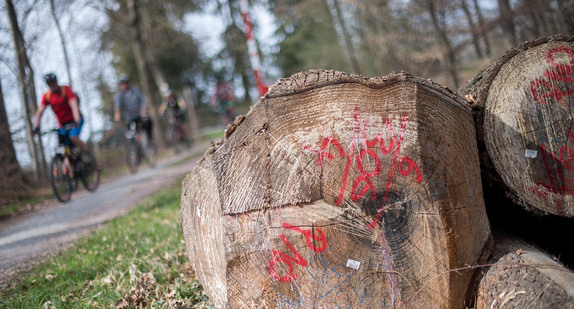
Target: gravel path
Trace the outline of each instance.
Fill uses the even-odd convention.
[[[73,193],[71,202],[64,204],[54,202],[41,210],[10,220],[2,222],[0,226],[0,288],[6,287],[11,281],[16,272],[30,268],[47,257],[70,245],[79,238],[86,235],[115,217],[123,215],[134,207],[136,203],[173,182],[177,178],[190,172],[200,156],[191,157],[191,153],[200,151],[204,149],[199,145],[188,151],[161,161],[153,169],[142,167],[138,173],[117,178],[111,181],[101,183],[97,191],[92,193],[87,192],[79,183],[80,190]]]

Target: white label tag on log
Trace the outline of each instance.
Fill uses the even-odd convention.
[[[537,156],[537,152],[536,150],[532,150],[526,149],[525,152],[525,157],[530,158],[536,158]]]
[[[359,269],[361,263],[358,261],[354,261],[356,260],[349,259],[347,262],[346,266],[347,268],[351,268],[357,270]]]

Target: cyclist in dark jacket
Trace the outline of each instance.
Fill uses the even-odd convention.
[[[128,76],[122,76],[118,82],[119,89],[114,98],[114,121],[118,122],[121,120],[126,123],[135,122],[145,130],[150,142],[152,139],[152,122],[147,116],[147,102],[145,97],[142,93],[139,88],[130,85],[130,81]]]
[[[185,108],[185,102],[178,99],[174,92],[170,90],[165,101],[160,105],[158,112],[163,118],[168,110],[171,114],[168,119],[171,125],[171,129],[170,138],[174,138],[173,134],[173,130],[178,130],[182,135],[183,140],[188,140],[188,129]]]

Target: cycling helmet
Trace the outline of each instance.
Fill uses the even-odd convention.
[[[55,74],[53,73],[48,73],[44,75],[44,80],[46,83],[47,84],[58,81],[57,80],[57,78]]]
[[[119,83],[125,83],[129,82],[129,76],[127,75],[122,75],[121,77],[120,75]]]

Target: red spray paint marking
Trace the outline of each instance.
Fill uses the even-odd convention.
[[[573,76],[565,76],[574,74],[574,50],[566,46],[562,46],[551,50],[548,52],[546,61],[555,67],[557,71],[560,75],[555,78],[560,79],[566,81],[574,82]],[[559,64],[554,61],[554,53],[565,53],[569,55],[571,59],[570,63],[566,65]],[[546,70],[545,75],[550,74],[550,70]]]
[[[357,166],[361,174],[355,181],[352,188],[352,199],[355,200],[359,199],[361,197],[370,189],[372,193],[372,199],[376,199],[376,194],[375,189],[370,179],[372,177],[378,175],[381,171],[380,161],[378,155],[374,151],[367,149],[362,150],[357,157]],[[375,163],[375,168],[373,172],[369,173],[364,169],[363,162],[363,156],[368,155],[374,159]],[[365,182],[363,189],[356,195],[356,190],[360,183]]]
[[[354,109],[354,128],[353,135],[346,153],[338,141],[332,137],[326,137],[322,139],[320,150],[315,150],[310,146],[304,146],[304,149],[318,154],[317,164],[321,166],[325,159],[335,159],[334,155],[330,154],[327,149],[332,143],[338,151],[340,158],[347,158],[338,198],[336,204],[339,205],[343,199],[350,169],[354,158],[355,146],[361,142],[362,148],[356,156],[357,168],[360,174],[353,183],[351,194],[351,200],[357,200],[370,190],[372,191],[372,200],[377,199],[375,189],[370,179],[380,174],[382,170],[380,158],[376,152],[370,149],[378,144],[382,153],[388,155],[394,149],[392,162],[390,166],[385,190],[381,205],[373,222],[368,225],[371,229],[379,224],[381,215],[386,203],[396,168],[403,177],[415,172],[419,183],[423,180],[421,171],[414,160],[406,156],[399,159],[401,147],[409,117],[405,114],[401,118],[399,137],[397,137],[389,120],[384,122],[392,138],[387,146],[381,133],[369,141],[367,135],[368,121],[364,119],[361,123],[358,107]],[[383,266],[388,278],[392,307],[397,308],[401,302],[400,287],[395,275],[392,260],[392,253],[387,243],[384,227],[378,231],[381,239],[381,255]],[[374,159],[374,169],[370,171],[365,170],[363,163],[365,155]],[[358,140],[361,134],[362,140]],[[364,186],[360,187],[363,182]]]
[[[531,82],[531,92],[534,98],[541,104],[548,104],[547,99],[552,97],[559,101],[566,96],[574,95],[574,89],[568,90],[561,90],[552,83],[552,80],[557,81],[574,82],[574,50],[564,46],[552,49],[547,53],[546,60],[547,63],[553,66],[553,68],[549,69],[544,72],[544,76],[549,79],[537,79]],[[555,62],[554,57],[555,53],[565,53],[570,57],[571,61],[567,64],[559,64]]]
[[[319,236],[315,236],[315,235],[312,230],[306,229],[308,230],[304,230],[292,225],[288,223],[283,223],[284,228],[290,229],[301,233],[305,235],[307,244],[309,248],[310,248],[316,252],[322,252],[326,249],[327,243],[326,238],[324,234],[320,228],[316,229],[319,234]],[[317,247],[313,244],[311,240],[313,240],[318,241],[322,243],[321,247]]]
[[[408,120],[408,116],[404,115],[406,116],[401,117],[401,129],[399,137],[393,158],[391,166],[389,170],[386,188],[384,193],[382,202],[380,207],[375,218],[372,223],[368,225],[369,228],[373,228],[377,226],[379,222],[381,214],[384,209],[392,181],[393,179],[395,166],[397,162],[400,151],[401,141],[402,143],[404,133],[406,128],[406,121]],[[419,172],[417,166],[418,175],[420,175],[420,170]],[[422,177],[421,177],[419,182],[422,181]]]
[[[348,151],[347,161],[342,181],[338,199],[336,203],[338,206],[342,202],[347,181],[348,175],[352,162],[353,155],[356,143],[358,143],[359,125],[359,114],[358,107],[355,107],[353,117],[354,115],[354,120],[355,124],[354,128],[353,137],[350,143]]]
[[[268,263],[269,273],[277,280],[281,282],[286,282],[293,281],[295,278],[293,271],[294,270],[292,261],[302,266],[307,266],[307,262],[299,253],[290,243],[287,239],[285,235],[281,235],[281,238],[295,256],[295,258],[288,255],[282,252],[276,251],[278,250],[273,250],[271,254],[272,256]],[[275,269],[275,265],[280,261],[288,266],[289,270],[287,275],[281,277],[276,273]]]
[[[253,28],[250,17],[249,13],[248,2],[247,0],[240,0],[240,10],[243,18],[244,24],[244,30],[246,34],[249,57],[256,83],[260,96],[264,96],[268,90],[268,86],[264,82],[262,76],[261,69],[261,65],[259,59],[259,55],[257,47],[253,33]]]
[[[401,292],[392,263],[392,253],[387,243],[386,237],[384,231],[384,227],[381,230],[381,242],[382,264],[383,268],[386,273],[387,278],[389,282],[389,292],[391,299],[391,308],[395,309],[400,302],[401,298]]]
[[[548,191],[562,195],[574,195],[574,177],[568,177],[564,175],[564,171],[560,169],[556,171],[558,178],[560,181],[560,185],[557,185],[554,181],[551,165],[548,161],[548,156],[556,164],[552,164],[552,166],[559,164],[568,170],[574,171],[574,166],[571,164],[574,159],[574,151],[569,146],[563,146],[558,150],[558,156],[548,151],[545,145],[540,145],[544,163],[550,185],[542,183],[538,183],[537,186],[541,186],[547,189]],[[556,201],[557,212],[560,213],[564,210],[560,199]],[[574,147],[574,133],[570,130],[569,135],[570,142]]]
[[[335,157],[327,151],[325,151],[326,148],[331,144],[332,144],[338,149],[341,156],[341,158],[345,157],[345,153],[338,141],[330,137],[323,139],[322,144],[320,150],[315,150],[310,147],[312,146],[306,145],[304,148],[304,150],[313,152],[318,154],[318,162],[317,162],[319,166],[322,166],[325,156],[329,159],[333,159]]]
[[[401,116],[400,133],[398,139],[390,120],[384,122],[391,137],[387,146],[381,133],[371,140],[367,138],[368,120],[361,120],[358,108],[355,108],[353,116],[354,118],[354,125],[353,134],[346,152],[339,142],[334,137],[324,137],[321,143],[320,149],[313,149],[310,145],[303,146],[304,150],[318,154],[317,163],[321,167],[325,159],[334,159],[335,155],[331,154],[328,149],[330,145],[335,146],[340,158],[347,158],[336,204],[339,205],[343,201],[347,184],[350,169],[355,160],[360,174],[353,182],[351,192],[351,199],[354,201],[361,199],[370,189],[372,201],[376,199],[377,193],[371,179],[382,172],[381,162],[378,154],[370,148],[374,147],[380,144],[380,149],[383,154],[388,155],[394,148],[393,159],[389,171],[386,187],[381,205],[374,221],[368,226],[372,228],[378,224],[382,210],[383,211],[394,176],[395,168],[403,176],[407,176],[416,171],[418,183],[422,182],[422,175],[419,168],[413,159],[405,156],[399,159],[401,144],[408,120],[408,115]],[[373,157],[375,168],[371,171],[366,171],[363,162],[365,156]],[[356,145],[362,145],[355,159],[355,149]]]
[[[546,56],[546,62],[553,67],[544,72],[544,78],[540,78],[531,82],[531,92],[535,100],[542,105],[553,102],[549,99],[554,98],[557,102],[565,103],[561,101],[564,97],[574,95],[574,89],[567,90],[562,90],[554,85],[554,81],[569,82],[574,82],[574,49],[565,46],[561,46],[550,50]],[[529,190],[542,198],[547,198],[549,192],[561,195],[574,195],[574,178],[565,176],[563,169],[557,169],[556,172],[560,184],[555,183],[553,175],[552,166],[560,165],[571,171],[573,170],[572,161],[574,158],[574,153],[570,147],[562,146],[556,155],[548,151],[546,145],[540,144],[545,168],[547,173],[549,184],[543,183],[537,183],[534,188],[530,187]],[[556,62],[555,55],[560,54],[566,54],[570,59],[569,63],[565,64],[560,64]],[[563,207],[561,199],[556,199],[556,207],[558,214],[562,213]],[[569,131],[570,142],[574,145],[574,137],[572,131]],[[548,156],[553,162],[558,164],[550,164]],[[546,191],[540,190],[540,187],[544,188]]]
[[[370,179],[381,173],[381,167],[379,158],[377,154],[368,148],[376,146],[377,142],[380,143],[380,148],[384,154],[389,154],[395,143],[395,136],[393,127],[391,125],[390,121],[387,120],[385,124],[391,134],[391,139],[388,148],[385,145],[384,139],[380,133],[373,139],[369,141],[366,136],[366,128],[364,131],[365,148],[361,151],[357,157],[357,166],[361,174],[355,181],[352,188],[352,194],[351,196],[352,200],[359,200],[370,188],[372,191],[372,200],[376,200],[376,194],[375,189]],[[366,153],[375,159],[375,169],[370,173],[364,170],[362,160]],[[364,181],[365,185],[359,194],[355,194],[358,185]]]
[[[404,176],[410,175],[412,173],[413,169],[416,171],[417,175],[417,182],[421,183],[423,179],[420,171],[414,160],[408,157],[402,157],[400,161],[398,167],[400,173]],[[408,164],[407,165],[407,170],[403,170],[404,163]]]
[[[285,253],[276,250],[272,250],[271,255],[272,256],[268,263],[269,274],[275,279],[281,282],[289,282],[294,280],[297,278],[293,272],[294,270],[293,262],[304,267],[308,265],[307,261],[300,254],[290,243],[287,239],[285,235],[281,235],[281,239],[290,250],[295,257],[290,256]],[[288,223],[284,223],[282,227],[299,232],[305,235],[306,241],[309,248],[316,252],[323,252],[327,246],[327,241],[324,234],[320,228],[315,229],[319,235],[317,237],[313,232],[313,230],[304,230],[292,225]],[[287,275],[283,276],[279,276],[274,267],[280,262],[287,265],[288,269]],[[321,242],[321,246],[317,247],[313,244],[312,240]]]
[[[551,170],[549,166],[547,158],[545,152],[545,147],[544,145],[540,145],[542,152],[543,159],[544,163],[550,183],[551,183],[550,187],[545,184],[540,184],[543,186],[548,189],[552,192],[556,192],[556,186],[554,183]],[[562,209],[561,202],[560,200],[557,200],[557,209],[558,213],[560,213]]]

